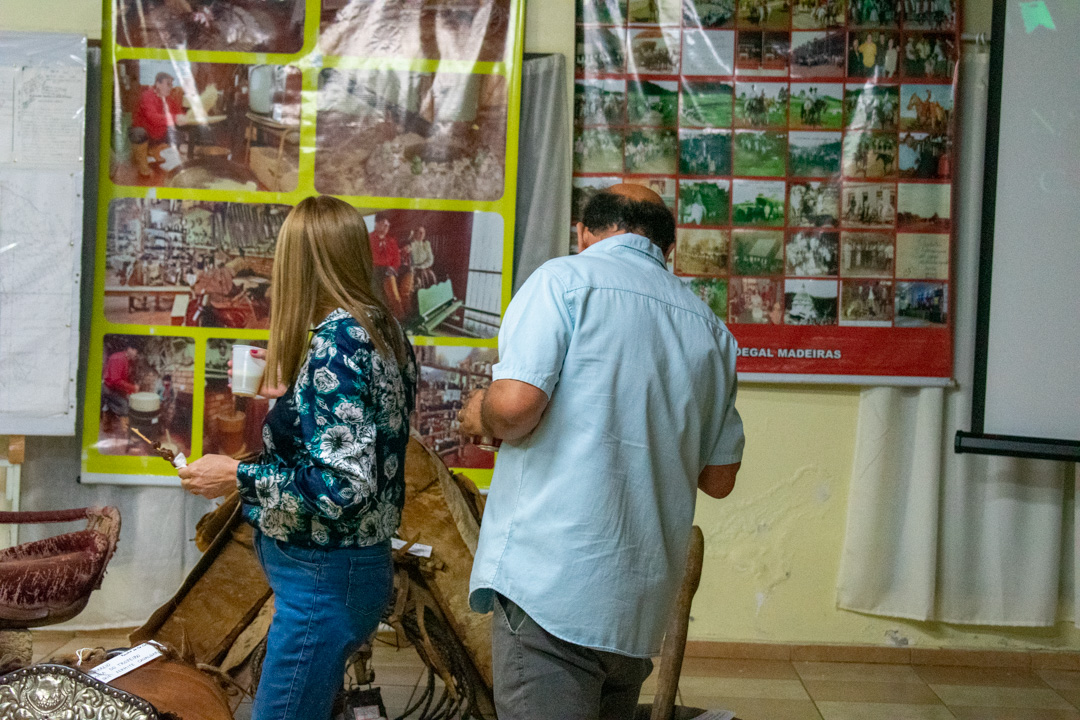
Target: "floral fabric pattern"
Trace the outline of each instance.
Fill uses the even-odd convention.
[[[372,545],[389,539],[397,529],[404,500],[404,458],[409,435],[409,415],[413,411],[417,373],[411,350],[404,369],[378,355],[367,332],[345,311],[338,308],[317,327],[297,380],[268,413],[263,430],[263,451],[257,462],[240,464],[237,474],[246,519],[269,537],[302,546],[340,547]]]

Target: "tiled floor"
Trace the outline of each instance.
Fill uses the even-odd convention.
[[[849,663],[689,658],[684,661],[679,700],[684,705],[735,711],[740,720],[1080,720],[1080,671],[1045,669]],[[376,679],[391,718],[399,715],[427,674],[414,651],[377,644],[374,655]],[[35,661],[89,646],[122,647],[127,645],[125,632],[88,634],[35,632]],[[655,675],[643,687],[642,702],[649,702],[656,687]],[[243,704],[237,714],[238,720],[248,717],[249,708]]]

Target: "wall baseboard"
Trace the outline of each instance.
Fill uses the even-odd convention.
[[[685,657],[754,660],[774,660],[804,662],[837,662],[1018,668],[1080,670],[1080,650],[1047,651],[955,649],[949,648],[808,644],[792,644],[704,641],[687,641]]]

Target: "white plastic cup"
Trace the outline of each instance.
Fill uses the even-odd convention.
[[[252,350],[262,349],[253,346],[237,344],[232,347],[232,378],[231,391],[234,396],[253,397],[257,394],[265,367],[265,360],[259,359],[252,356]]]

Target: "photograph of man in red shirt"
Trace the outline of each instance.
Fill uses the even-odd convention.
[[[404,307],[398,283],[398,276],[401,269],[401,252],[396,238],[390,234],[390,221],[382,212],[376,215],[374,229],[369,236],[376,279],[381,279],[384,292],[391,312],[400,320],[404,315]]]
[[[110,421],[115,421],[115,427],[102,427],[105,432],[112,430],[126,437],[128,427],[129,405],[128,397],[140,389],[133,379],[133,366],[140,354],[137,348],[130,346],[113,353],[107,358],[104,369],[102,393],[103,425],[113,425]]]
[[[158,163],[164,162],[160,152],[169,146],[180,147],[180,136],[177,126],[186,124],[186,117],[180,102],[172,93],[174,80],[168,73],[160,72],[156,75],[154,85],[143,89],[133,116],[128,136],[132,146],[132,158],[140,175],[145,177],[153,174],[148,162],[151,155]]]

